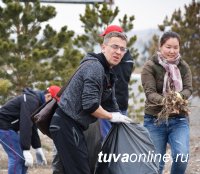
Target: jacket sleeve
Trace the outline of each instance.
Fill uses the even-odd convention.
[[[188,99],[192,94],[192,89],[193,91],[192,84],[192,74],[189,66],[185,61],[184,64],[186,66],[184,66],[186,70],[185,74],[182,76],[183,88],[183,90],[179,93],[181,93],[184,99]]]
[[[98,62],[94,62],[89,65],[88,64],[88,68],[85,68],[83,80],[84,80],[83,90],[82,95],[82,104],[83,110],[84,110],[90,113],[94,112],[100,105],[101,101],[102,92],[103,88],[103,83],[104,71],[102,66]]]
[[[35,124],[33,124],[32,129],[31,144],[31,145],[34,149],[42,147],[41,146],[41,142],[38,132],[38,130]]]
[[[148,101],[153,104],[160,104],[162,101],[164,97],[160,94],[157,91],[156,86],[156,82],[153,69],[153,62],[150,60],[146,62],[143,68],[141,76],[142,85],[144,89],[145,94]]]
[[[20,134],[20,140],[21,146],[23,150],[29,150],[31,145],[32,133],[32,128],[33,124],[31,120],[31,115],[36,108],[39,107],[39,102],[36,97],[24,94],[23,94],[21,99],[20,112],[20,130],[19,128]]]

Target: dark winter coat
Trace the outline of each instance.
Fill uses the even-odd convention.
[[[113,70],[117,78],[117,80],[115,84],[115,92],[118,105],[120,110],[125,111],[128,109],[128,105],[129,93],[128,87],[132,72],[133,72],[134,66],[133,58],[128,50],[126,53],[119,64],[117,66],[113,67]]]
[[[30,89],[31,88],[26,88],[25,90],[24,88],[22,95],[17,96],[10,100],[6,103],[0,108],[0,129],[8,130],[10,129],[20,133],[20,140],[21,146],[23,150],[29,150],[31,145],[34,149],[35,148],[41,147],[41,143],[38,134],[36,126],[32,123],[31,119],[31,115],[44,101],[44,94],[43,96],[41,92],[36,92]]]
[[[165,70],[158,62],[157,55],[155,55],[147,61],[144,65],[141,76],[142,83],[146,97],[145,109],[145,113],[151,115],[157,116],[157,114],[161,111],[162,107],[160,106],[151,106],[157,104],[161,104],[162,101],[164,97],[163,97],[162,93],[164,80]],[[184,99],[188,99],[191,96],[192,92],[192,76],[191,71],[188,64],[183,60],[181,59],[178,65],[177,65],[180,71],[182,79],[183,85],[183,90],[180,92]]]
[[[65,90],[62,95],[59,104],[59,106],[65,114],[73,119],[83,127],[83,129],[87,129],[90,124],[96,121],[95,117],[91,115],[100,105],[106,110],[112,112],[119,111],[114,92],[114,83],[116,79],[106,60],[106,59],[102,53],[98,54],[93,53],[89,53],[83,60],[81,63],[81,67],[78,71],[74,76]]]

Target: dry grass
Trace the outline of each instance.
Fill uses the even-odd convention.
[[[176,92],[172,91],[169,91],[171,92],[168,92],[162,104],[163,106],[161,112],[158,113],[158,122],[160,122],[168,120],[168,116],[169,117],[171,113],[177,114],[181,113],[187,116],[189,115],[189,112],[188,101],[183,99],[180,97],[178,97]]]

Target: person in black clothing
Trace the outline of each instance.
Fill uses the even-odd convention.
[[[115,85],[115,93],[118,105],[119,105],[119,108],[122,114],[127,115],[128,106],[129,94],[128,86],[130,81],[131,75],[134,69],[133,57],[131,55],[129,51],[128,49],[126,53],[119,64],[113,68],[114,72],[117,77],[117,81]]]
[[[130,53],[128,49],[127,51],[124,55],[120,63],[114,67],[113,66],[113,71],[115,74],[117,78],[117,80],[115,84],[115,94],[120,111],[122,114],[127,115],[128,103],[129,95],[128,86],[130,81],[131,75],[134,69],[134,63],[133,58]],[[99,35],[102,37],[106,37],[104,36],[111,32],[123,32],[123,30],[120,26],[116,25],[111,25],[107,27],[102,34]]]
[[[51,99],[60,88],[56,86],[52,86],[45,91],[34,91],[29,88],[25,88],[22,93],[22,94],[13,98],[3,105],[0,109],[0,143],[3,147],[8,156],[8,174],[23,174],[27,173],[27,168],[33,165],[33,158],[30,152],[30,146],[34,147],[36,154],[36,161],[40,164],[46,164],[47,162],[41,147],[41,142],[38,134],[36,125],[32,123],[31,118],[31,114],[40,106],[47,101]]]
[[[130,81],[131,75],[134,69],[134,65],[133,58],[130,53],[128,49],[127,51],[124,55],[120,63],[114,67],[113,66],[113,71],[117,78],[117,80],[115,84],[115,94],[119,108],[120,112],[124,115],[127,115],[128,106],[129,94],[128,86]],[[109,131],[111,127],[111,125],[109,121],[103,119],[99,119],[100,130],[102,138],[102,142],[104,140]],[[123,31],[123,29],[119,26],[115,25],[111,25],[107,27],[102,34],[100,34],[101,37],[105,37],[108,33],[116,31],[122,33]]]

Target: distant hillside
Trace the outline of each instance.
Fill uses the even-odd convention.
[[[152,38],[154,34],[159,35],[162,33],[157,29],[148,29],[144,30],[137,30],[135,31],[133,30],[127,34],[129,38],[130,37],[134,35],[138,36],[137,37],[136,43],[134,45],[135,48],[137,48],[140,55],[139,56],[138,60],[139,62],[141,58],[143,53],[142,53],[144,50],[144,46],[148,44],[148,43]]]

